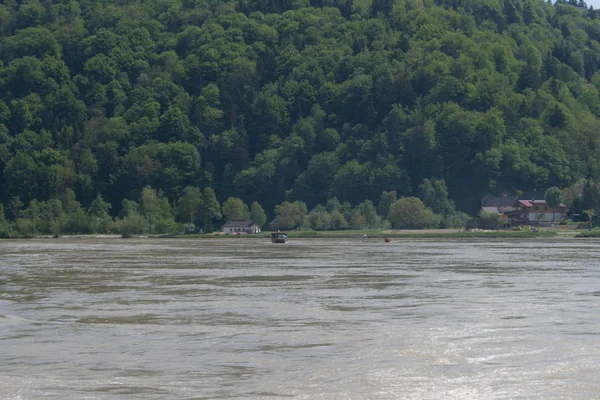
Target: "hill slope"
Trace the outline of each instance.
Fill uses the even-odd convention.
[[[580,177],[600,178],[600,73],[600,14],[568,3],[552,5],[536,0],[174,0],[18,2],[13,0],[0,5],[1,54],[0,73],[0,200],[6,205],[14,195],[25,201],[58,198],[70,187],[86,206],[100,193],[116,207],[123,198],[138,199],[144,185],[163,190],[170,202],[176,201],[186,186],[212,187],[221,201],[234,194],[248,203],[257,199],[269,213],[284,199],[302,200],[311,208],[333,197],[356,204],[366,199],[377,200],[384,189],[411,196],[426,177],[443,178],[458,208],[471,211],[482,193],[566,186]]]

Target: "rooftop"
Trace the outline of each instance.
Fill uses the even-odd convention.
[[[222,228],[246,228],[250,227],[255,224],[255,223],[250,220],[240,220],[238,221],[229,221],[224,224]]]

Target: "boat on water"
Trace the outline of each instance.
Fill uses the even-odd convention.
[[[275,232],[271,234],[271,242],[274,243],[286,243],[287,241],[287,234],[283,232]]]
[[[388,243],[392,241],[391,238],[387,237],[385,237],[384,240],[387,244]]]

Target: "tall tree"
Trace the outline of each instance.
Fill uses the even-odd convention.
[[[217,199],[214,190],[210,187],[208,187],[203,190],[203,196],[202,198],[203,202],[203,206],[201,212],[205,232],[212,232],[214,228],[213,222],[217,219],[222,218],[221,207]]]
[[[386,218],[390,207],[393,203],[397,201],[397,195],[396,191],[382,191],[377,209],[378,214],[383,217]]]
[[[10,202],[9,206],[14,221],[16,221],[20,214],[20,210],[24,205],[20,198],[17,196],[12,196]]]
[[[388,214],[388,218],[394,228],[418,229],[425,228],[433,228],[438,227],[440,219],[433,213],[431,209],[426,207],[421,200],[415,197],[406,197],[398,200],[391,205]]]
[[[243,220],[247,219],[249,215],[249,211],[247,205],[240,199],[236,197],[230,197],[223,203],[222,208],[223,218],[227,221],[236,221]]]
[[[283,202],[275,207],[275,212],[276,216],[270,225],[272,229],[294,229],[299,227],[307,213],[307,209],[305,203],[298,201],[292,202]]]
[[[187,186],[184,190],[182,195],[179,199],[178,204],[179,215],[187,217],[190,225],[194,223],[195,219],[198,215],[203,202],[202,194],[199,188],[190,186]]]
[[[251,221],[255,223],[260,227],[262,228],[266,222],[267,221],[267,217],[265,212],[261,205],[257,202],[256,201],[251,204],[250,209],[250,217]]]
[[[87,212],[92,215],[100,218],[104,218],[109,216],[109,212],[112,207],[110,203],[104,201],[103,197],[99,192],[96,197],[92,202]]]
[[[141,207],[148,222],[148,229],[150,234],[152,234],[152,225],[154,220],[157,216],[159,211],[159,205],[158,198],[156,190],[149,186],[143,188],[141,196]]]
[[[29,204],[27,208],[23,212],[23,217],[29,220],[30,234],[34,234],[37,228],[37,222],[39,218],[40,214],[40,204],[36,199],[32,199]]]
[[[559,188],[555,187],[550,187],[545,193],[545,200],[548,206],[549,206],[553,209],[559,206],[561,204],[562,200],[562,192]],[[553,222],[555,219],[555,214],[554,209],[552,213],[553,215]]]
[[[454,212],[454,205],[453,201],[448,199],[448,191],[444,180],[432,178],[433,179],[425,179],[419,187],[419,197],[423,202],[425,206],[431,208],[434,213],[446,216]]]
[[[600,207],[600,191],[595,183],[591,180],[587,180],[583,188],[581,197],[583,209],[587,209],[598,210]]]

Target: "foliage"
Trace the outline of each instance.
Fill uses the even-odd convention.
[[[559,188],[555,187],[551,187],[546,191],[545,196],[545,200],[548,205],[549,206],[553,208],[559,206],[562,201],[562,192]]]
[[[431,209],[426,207],[421,200],[415,197],[406,197],[398,200],[391,205],[388,214],[388,218],[392,224],[393,227],[397,229],[410,229],[435,228],[439,226],[440,218],[433,213]]]
[[[261,205],[257,202],[256,201],[251,204],[250,209],[250,220],[255,223],[260,227],[262,228],[265,224],[267,221],[267,216],[264,210]]]
[[[157,218],[159,212],[159,208],[158,197],[156,191],[149,186],[143,188],[141,196],[141,201],[140,205],[145,217],[148,222],[148,232],[152,234],[152,225],[153,221]]]
[[[467,213],[457,212],[443,218],[441,223],[441,227],[448,228],[455,228],[460,229],[464,228],[467,222],[471,218]]]
[[[222,208],[223,218],[227,221],[238,221],[247,219],[249,216],[249,211],[247,206],[240,198],[234,197],[230,197],[223,203]]]
[[[490,230],[499,228],[500,222],[500,217],[497,213],[493,213],[482,211],[478,214],[477,223],[477,228],[482,229]]]
[[[448,216],[454,212],[454,202],[448,199],[447,187],[443,179],[442,180],[436,179],[425,179],[419,187],[419,197],[427,207],[431,208],[434,213]]]
[[[600,12],[571,1],[544,2],[537,0],[483,1],[263,1],[229,0],[156,2],[64,0],[59,2],[7,1],[0,8],[0,196],[12,233],[108,231],[117,218],[121,230],[126,219],[146,220],[148,233],[177,229],[170,207],[176,204],[179,220],[203,226],[209,232],[222,219],[249,217],[245,211],[234,215],[228,205],[221,215],[220,200],[235,198],[248,205],[259,201],[269,220],[277,219],[276,205],[301,201],[314,213],[301,223],[339,228],[380,225],[401,198],[419,197],[431,214],[427,225],[457,226],[456,210],[475,214],[481,194],[568,187],[582,180],[600,181]],[[600,198],[593,184],[568,202],[582,209],[600,209]],[[62,201],[64,216],[51,215],[43,208],[54,200]],[[124,199],[140,201],[139,216],[123,210]],[[197,192],[185,200],[187,187],[203,188],[200,207]],[[378,222],[369,206],[356,209],[367,201],[377,204]],[[333,209],[326,206],[335,196],[342,206]],[[112,206],[104,213],[98,199]]]
[[[588,180],[585,184],[582,191],[581,200],[581,207],[585,210],[592,210],[594,211],[600,209],[600,189],[595,185],[593,181]]]
[[[178,211],[180,216],[188,221],[190,225],[194,223],[195,219],[197,216],[202,205],[202,194],[199,188],[190,186],[187,186],[184,190],[182,195],[179,199],[178,206]]]
[[[586,209],[585,208],[584,213],[587,217],[589,225],[589,230],[591,230],[592,226],[592,222],[594,215],[594,210],[592,209]]]
[[[200,214],[204,227],[204,231],[208,233],[213,232],[213,221],[222,217],[221,211],[221,207],[212,188],[208,187],[203,190],[202,195],[202,206]]]
[[[300,227],[307,213],[307,209],[305,203],[298,201],[292,202],[284,202],[276,206],[275,209],[276,217],[270,224],[271,229],[294,229]]]

